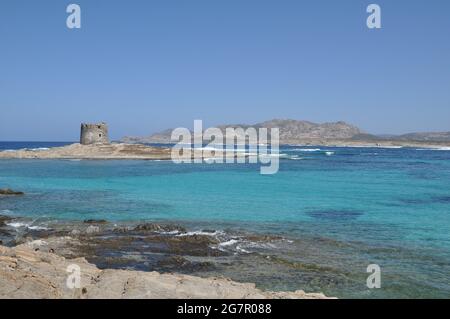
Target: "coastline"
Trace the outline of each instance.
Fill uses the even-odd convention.
[[[172,273],[162,274],[155,272],[148,272],[124,270],[113,270],[109,269],[101,270],[94,265],[87,262],[85,258],[69,259],[54,254],[45,241],[37,240],[11,248],[0,246],[0,298],[14,299],[19,298],[26,298],[53,299],[57,298],[72,299],[165,299],[169,298],[182,299],[215,299],[329,299],[321,293],[306,293],[300,289],[294,292],[276,292],[259,290],[252,283],[238,283],[226,278],[203,278]],[[70,272],[66,271],[75,265],[79,267],[81,278],[79,287],[69,288],[67,282]]]
[[[306,293],[302,290],[289,291],[275,291],[259,289],[252,283],[239,282],[222,276],[199,276],[189,274],[197,267],[209,267],[207,262],[189,262],[186,255],[221,255],[220,250],[214,251],[213,244],[218,244],[208,231],[198,232],[188,232],[179,225],[150,223],[116,226],[102,220],[88,220],[81,222],[47,225],[50,227],[25,226],[25,220],[6,216],[0,216],[0,234],[9,233],[9,240],[0,244],[0,298],[65,298],[88,299],[105,298],[109,299],[128,298],[178,298],[263,299],[328,299],[323,293]],[[111,257],[111,252],[118,252],[128,247],[130,253],[142,251],[128,246],[132,240],[136,240],[140,248],[144,243],[156,245],[168,245],[170,251],[161,251],[157,254],[167,256],[157,264],[168,267],[165,271],[160,268],[131,269],[124,265],[120,265],[121,256]],[[67,286],[68,271],[69,267],[80,267],[81,280],[79,288],[71,289]],[[254,234],[251,240],[274,240],[268,236],[257,238]],[[186,268],[192,269],[187,273]]]
[[[0,151],[0,159],[55,159],[76,160],[80,159],[89,160],[171,160],[171,147],[150,146],[142,144],[115,143],[107,144],[102,144],[82,145],[78,143],[68,145],[57,147],[38,149],[29,149],[7,150]],[[384,148],[420,148],[434,150],[450,150],[450,144],[446,143],[403,142],[393,141],[379,141],[375,142],[371,141],[329,140],[327,141],[319,140],[301,142],[287,141],[283,145],[308,147],[312,146],[339,147]],[[215,156],[219,156],[223,155],[221,151],[215,150]],[[238,153],[235,155],[224,155],[236,157],[247,155]],[[194,156],[197,149],[190,153]],[[197,151],[203,156],[202,150]]]
[[[16,150],[0,151],[0,159],[85,159],[96,159],[101,160],[116,159],[161,160],[166,160],[170,159],[171,152],[170,148],[153,147],[140,144],[126,144],[120,143],[102,144],[82,145],[78,143],[74,143],[66,146],[35,150],[24,149]]]

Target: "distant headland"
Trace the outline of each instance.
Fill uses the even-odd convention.
[[[450,132],[435,132],[413,133],[398,135],[376,135],[367,133],[356,126],[342,121],[326,123],[315,123],[307,121],[288,119],[275,119],[251,125],[247,124],[231,124],[217,126],[223,131],[228,127],[241,128],[246,129],[250,127],[257,128],[274,128],[276,127],[280,129],[280,144],[295,144],[325,146],[377,146],[432,147],[450,146]],[[171,143],[171,133],[174,129],[169,129],[147,136],[142,137],[138,136],[126,136],[121,139],[121,142],[128,143]]]

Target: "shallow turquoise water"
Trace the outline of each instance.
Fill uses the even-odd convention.
[[[281,150],[290,157],[302,159],[281,159],[279,174],[261,176],[257,165],[174,164],[167,161],[92,161],[0,160],[0,186],[24,191],[27,196],[0,200],[0,213],[39,218],[71,219],[80,220],[91,218],[114,220],[168,220],[222,229],[228,228],[259,232],[280,234],[294,240],[293,246],[284,249],[295,260],[322,265],[333,265],[337,271],[346,270],[351,271],[351,282],[332,284],[299,277],[298,284],[347,297],[450,297],[450,151],[403,149],[353,148],[323,148],[319,151],[305,152],[303,147],[285,147]],[[375,291],[365,288],[365,266],[377,262],[384,272],[384,288]],[[275,278],[273,283],[265,281],[260,285],[271,288],[293,288],[288,283],[277,285]],[[326,156],[325,151],[335,152]]]

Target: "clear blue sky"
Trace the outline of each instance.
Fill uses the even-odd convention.
[[[417,1],[341,0],[156,0],[146,1],[128,0],[41,0],[37,1],[1,0],[0,5],[0,140],[78,140],[80,122],[109,122],[112,138],[119,138],[125,135],[144,135],[167,128],[182,126],[191,127],[194,119],[203,119],[208,126],[226,123],[253,123],[273,118],[293,118],[320,122],[344,120],[354,124],[371,133],[399,133],[413,131],[450,131],[450,0]],[[366,26],[366,6],[377,2],[382,8],[382,30],[369,30]],[[66,5],[76,3],[82,7],[82,29],[70,31],[66,26]]]

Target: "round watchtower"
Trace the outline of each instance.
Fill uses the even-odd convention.
[[[80,140],[80,144],[84,145],[97,144],[109,144],[108,129],[107,124],[102,122],[98,124],[90,124],[82,123],[81,126]]]

